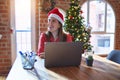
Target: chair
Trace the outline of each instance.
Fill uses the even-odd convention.
[[[120,50],[113,50],[108,54],[107,59],[115,62],[120,64]]]

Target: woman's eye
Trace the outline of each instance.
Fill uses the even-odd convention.
[[[55,20],[52,20],[52,22],[55,22]]]
[[[50,22],[50,19],[47,21]]]
[[[48,22],[56,22],[58,20],[50,19],[49,18]]]

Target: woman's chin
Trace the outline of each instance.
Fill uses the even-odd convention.
[[[51,29],[47,30],[50,32],[53,32],[53,30]]]
[[[53,28],[48,28],[48,31],[51,32],[56,32],[57,30]]]

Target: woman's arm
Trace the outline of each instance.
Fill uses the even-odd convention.
[[[41,33],[39,40],[37,53],[38,56],[42,56],[44,53],[44,44],[46,40],[45,33]]]

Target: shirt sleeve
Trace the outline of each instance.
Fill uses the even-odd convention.
[[[39,36],[39,41],[38,46],[37,55],[40,55],[43,51],[44,53],[44,44],[46,40],[45,33],[41,33],[40,38]]]
[[[67,34],[67,42],[72,42],[72,36],[69,34]]]

